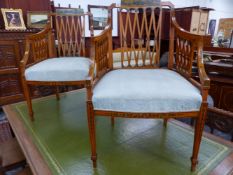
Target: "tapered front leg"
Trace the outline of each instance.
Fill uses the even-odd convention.
[[[22,82],[24,95],[27,103],[29,116],[30,116],[31,121],[34,121],[33,110],[32,106],[32,102],[31,98],[29,85],[26,83],[26,80],[22,80],[24,81]]]
[[[96,168],[97,164],[97,160],[96,145],[96,137],[95,122],[95,118],[93,105],[92,100],[92,90],[91,81],[89,80],[87,80],[85,85],[86,87],[87,92],[86,95],[87,100],[86,104],[88,124],[89,131],[89,135],[91,147],[91,159],[93,163],[93,167]]]
[[[91,101],[87,101],[87,113],[88,121],[89,133],[91,148],[91,159],[93,163],[93,167],[96,168],[97,164],[96,161],[97,161],[96,144],[95,122],[95,118],[93,108],[92,102]]]
[[[204,128],[205,121],[206,117],[207,105],[209,104],[205,103],[202,103],[201,109],[198,117],[196,121],[194,135],[193,154],[192,152],[191,163],[192,163],[191,167],[191,171],[195,171],[196,167],[196,166],[198,163],[198,155],[200,147],[200,146],[202,135]]]
[[[168,118],[164,118],[166,119],[163,119],[163,124],[166,129],[167,126]]]
[[[113,128],[115,124],[115,120],[114,117],[111,117],[111,124]]]
[[[55,87],[56,99],[59,100],[60,100],[59,91],[59,86],[57,86]]]

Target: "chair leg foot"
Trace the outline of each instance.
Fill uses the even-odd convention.
[[[91,159],[93,163],[93,167],[96,168],[97,164],[97,160],[96,145],[96,141],[95,120],[94,112],[92,103],[91,101],[87,101],[87,115],[88,123],[89,133],[91,148]]]
[[[166,118],[167,119],[163,119],[163,125],[166,129],[167,125],[168,119]]]
[[[114,117],[111,117],[111,124],[113,128],[115,124],[115,120]]]
[[[196,169],[196,167],[198,163],[198,159],[196,159],[192,157],[191,158],[191,163],[192,161],[191,170],[193,173]]]
[[[194,136],[193,151],[191,159],[191,165],[192,163],[191,170],[191,171],[195,171],[196,166],[198,162],[198,155],[200,147],[202,136],[203,131],[204,127],[205,120],[206,116],[207,107],[207,103],[202,103],[201,109],[198,117],[195,123]]]
[[[29,114],[31,121],[34,121],[34,115],[33,111],[29,110]]]
[[[56,98],[59,102],[60,99],[59,92],[59,87],[57,85],[55,90],[56,92]]]
[[[24,94],[27,104],[28,108],[28,113],[31,120],[32,121],[34,121],[34,117],[33,112],[32,103],[30,91],[29,85],[26,84],[26,82],[23,82]]]
[[[92,164],[93,162],[93,167],[96,168],[97,166],[97,155],[93,156],[91,156]]]

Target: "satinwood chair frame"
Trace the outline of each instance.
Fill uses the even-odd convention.
[[[191,160],[191,171],[194,171],[198,162],[198,155],[206,116],[207,106],[207,99],[210,81],[205,72],[202,53],[203,49],[203,36],[190,33],[181,28],[176,21],[174,10],[174,6],[168,2],[163,2],[159,8],[160,10],[160,15],[162,15],[162,7],[169,7],[171,12],[170,15],[171,20],[170,29],[169,58],[168,69],[177,72],[199,90],[202,97],[202,101],[199,110],[195,111],[173,112],[149,112],[149,113],[114,111],[95,109],[93,103],[93,91],[95,87],[103,78],[107,74],[113,70],[112,41],[112,30],[110,25],[98,36],[92,37],[92,57],[95,62],[95,75],[93,70],[92,79],[87,84],[87,110],[90,139],[91,149],[91,158],[93,163],[93,167],[97,166],[96,135],[96,124],[95,120],[96,116],[103,116],[110,117],[114,124],[114,118],[118,117],[129,118],[163,118],[165,127],[169,118],[195,118],[196,122],[194,130],[194,139],[193,150]],[[122,58],[121,63],[122,61],[122,68],[132,69],[134,68],[138,69],[153,68],[158,68],[160,43],[160,37],[161,33],[156,31],[156,25],[159,29],[161,26],[161,19],[159,18],[158,24],[154,25],[155,21],[154,12],[157,7],[117,7],[120,13],[122,9],[126,9],[126,24],[131,22],[127,22],[130,18],[129,14],[132,8],[136,9],[135,11],[143,10],[143,20],[146,21],[146,9],[150,9],[153,14],[149,19],[146,31],[146,37],[149,37],[150,33],[150,26],[154,27],[155,36],[157,39],[154,44],[157,54],[156,56],[149,56],[151,65],[146,65],[144,60],[142,65],[137,65],[137,59],[135,64],[131,66],[130,55],[126,56],[126,58]],[[134,31],[134,27],[137,27],[138,21],[138,17],[133,18],[134,22],[136,21],[135,26],[129,26],[129,31],[127,29],[122,27],[121,14],[118,14],[120,25],[120,34],[122,55],[129,49],[136,48],[133,40],[131,40],[131,45],[128,44],[126,35],[128,32],[133,36]],[[196,59],[200,81],[198,82],[191,77],[192,69],[192,63],[194,59]],[[136,46],[139,48],[149,48],[149,53],[151,51],[151,47],[147,41]],[[176,61],[174,65],[174,47],[176,48],[175,61]],[[123,64],[126,59],[128,61],[128,65]],[[139,33],[139,38],[142,39],[142,33]],[[136,58],[138,56],[134,53]],[[187,47],[188,51],[184,48]]]

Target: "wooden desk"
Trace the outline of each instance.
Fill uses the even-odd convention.
[[[5,113],[19,142],[20,145],[31,168],[33,174],[40,175],[48,175],[53,174],[49,166],[46,162],[45,158],[42,156],[41,152],[36,145],[35,140],[29,132],[27,127],[24,122],[27,118],[22,120],[19,113],[15,109],[14,105],[8,105],[3,107]],[[60,126],[64,127],[68,124],[66,120],[68,116],[71,121],[70,115],[71,109],[76,113],[81,111],[85,111],[85,99],[85,95],[81,96],[81,99],[84,100],[83,104],[76,110],[78,104],[77,99],[80,99],[80,96],[74,97],[74,95],[69,97],[65,95],[60,97],[62,98],[57,103],[55,97],[50,97],[52,99],[52,103],[53,109],[51,109],[51,103],[45,104],[44,107],[52,110],[50,115],[46,119],[53,119],[53,121],[66,122]],[[216,168],[212,170],[211,175],[220,175],[229,174],[233,173],[233,151],[226,157],[224,159]],[[82,160],[79,165],[84,166],[84,170],[86,168],[85,165],[90,163],[90,165],[86,166],[90,169],[86,172],[92,171],[92,168],[90,158],[88,145],[88,131],[89,130],[85,129],[82,134],[74,132],[76,134],[80,134],[79,139],[85,137],[87,146],[85,144],[85,151],[87,154],[85,164]],[[204,136],[219,143],[226,145],[228,147],[233,148],[233,144],[222,139],[207,133],[204,133]],[[173,123],[186,129],[190,128],[189,126],[174,120],[168,122],[168,127]],[[114,129],[116,133],[113,135],[118,135],[117,137],[121,136],[120,130],[122,125],[122,123],[118,123],[118,120]],[[107,120],[107,123],[103,123],[105,128],[102,132],[105,138],[105,133],[112,134],[105,131],[111,130],[111,125]],[[59,103],[59,113],[66,112],[65,118],[62,118],[63,115],[61,115],[57,118],[54,119],[55,115],[56,107]],[[85,116],[79,116],[84,119],[78,119],[85,122],[79,125],[83,128],[87,127]],[[39,126],[39,130],[43,130],[47,127],[36,123],[28,123],[31,125],[35,126],[35,125]],[[137,124],[141,127],[143,122],[147,128],[149,122],[151,126],[151,121],[146,120]],[[41,121],[43,122],[42,118],[46,112],[45,108],[43,112],[42,110],[42,115],[39,116]],[[126,120],[127,124],[132,124],[133,120]],[[123,136],[126,137],[125,135],[129,129],[125,128]],[[38,122],[40,120],[36,114],[36,118],[35,122]],[[45,124],[49,125],[49,128],[51,123],[46,121]],[[53,134],[58,132],[56,131],[53,132],[51,138],[55,137]],[[111,143],[106,144],[102,143],[102,145],[109,145],[112,147]],[[42,101],[49,97],[47,97],[39,99]],[[76,123],[71,125],[74,127],[79,124]],[[39,105],[43,105],[39,107],[42,108],[45,101]],[[101,120],[98,120],[98,124],[101,124]],[[107,142],[111,142],[111,138],[110,140],[107,139]],[[151,163],[152,155],[149,159]],[[134,130],[133,129],[134,133],[139,133]],[[101,154],[101,145],[99,150]],[[102,158],[107,154],[103,154]],[[132,130],[129,134],[132,135]],[[66,107],[62,108],[62,106],[63,105]],[[135,130],[135,123],[134,124],[134,128]],[[78,117],[75,115],[76,119]],[[78,130],[80,133],[80,128]],[[106,139],[101,139],[105,141]],[[168,130],[165,131],[168,133]],[[123,143],[126,144],[126,142]]]
[[[21,148],[23,152],[30,167],[33,174],[36,175],[52,175],[52,173],[49,168],[41,154],[37,147],[35,145],[33,141],[33,138],[31,137],[22,121],[20,120],[18,116],[19,114],[14,111],[11,106],[12,105],[6,105],[8,106],[4,106],[3,109],[6,114],[8,120],[13,130]]]
[[[204,53],[210,54],[213,55],[225,56],[229,57],[233,57],[233,48],[229,48],[213,47],[204,47]]]

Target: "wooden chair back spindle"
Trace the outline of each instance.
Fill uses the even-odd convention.
[[[120,6],[122,7],[118,7],[118,13],[120,23],[119,26],[120,30],[121,58],[121,66],[127,68],[131,67],[135,67],[135,68],[148,66],[155,67],[159,64],[160,52],[161,19],[162,15],[161,16],[162,11],[160,6],[150,7],[124,7]]]
[[[56,34],[58,55],[59,57],[72,56],[86,56],[85,39],[85,28],[86,18],[89,17],[93,16],[89,13],[85,13],[83,14],[71,14],[67,15],[57,14],[51,14],[51,16],[55,21]],[[90,31],[91,35],[93,35],[93,29],[91,26]]]
[[[176,39],[176,45],[175,43],[176,49],[176,55],[175,60],[176,66],[176,70],[182,74],[187,77],[191,77],[192,70],[192,66],[194,54],[194,44],[188,41],[181,36],[177,36]]]
[[[175,46],[176,50],[175,59],[175,67],[177,72],[188,78],[191,78],[193,62],[195,56],[197,56],[202,57],[199,52],[200,48],[202,54],[203,40],[203,36],[199,35],[192,34],[192,35],[188,32],[187,32],[178,25],[175,19],[175,13],[173,9],[172,8],[171,15],[171,20],[172,26],[171,24],[172,30],[174,30],[176,34],[175,39]],[[197,54],[195,54],[195,51],[197,51]],[[200,62],[200,60],[196,60],[199,62]]]

